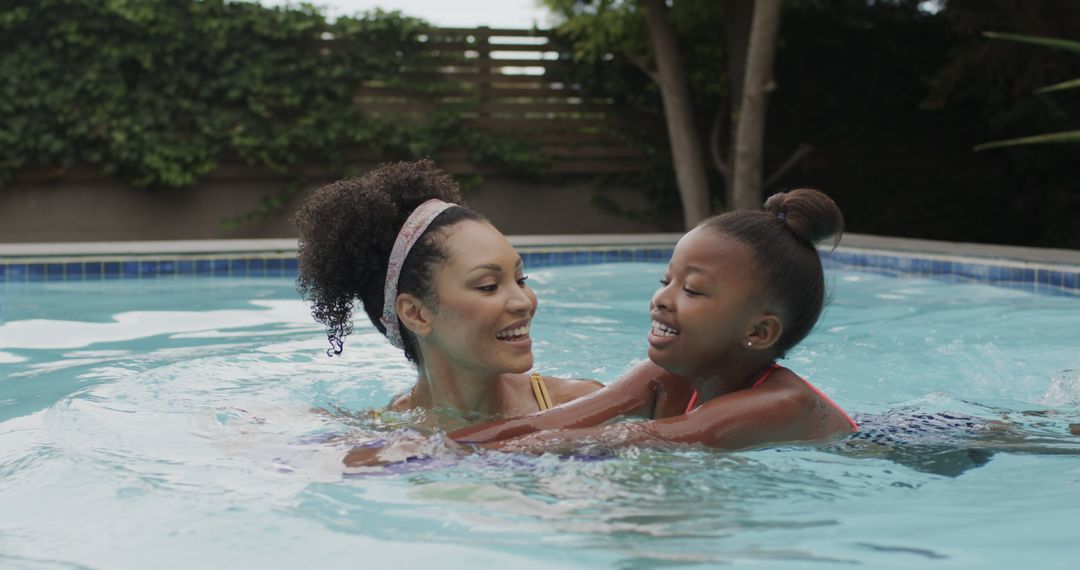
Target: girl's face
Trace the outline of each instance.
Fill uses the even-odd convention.
[[[677,244],[670,262],[650,305],[652,324],[648,337],[650,360],[671,372],[686,376],[706,375],[716,371],[718,365],[738,351],[745,350],[747,341],[752,339],[755,324],[762,313],[762,307],[756,302],[753,257],[750,248],[713,229],[699,227],[686,234]]]
[[[432,314],[431,333],[425,338],[430,346],[437,349],[449,360],[464,368],[473,369],[477,372],[518,373],[529,371],[533,364],[530,324],[537,307],[537,297],[526,284],[521,258],[501,232],[487,222],[465,221],[452,227],[443,245],[449,259],[436,271],[434,285],[437,296],[437,310]]]

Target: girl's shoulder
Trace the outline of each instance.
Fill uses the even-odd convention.
[[[846,429],[850,431],[858,431],[858,425],[840,406],[821,390],[804,378],[790,369],[777,365],[768,375],[757,384],[772,391],[784,392],[791,396],[791,400],[801,402],[801,406],[809,410],[810,415],[817,419],[823,429],[830,430]]]

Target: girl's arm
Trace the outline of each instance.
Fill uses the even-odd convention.
[[[671,375],[651,362],[647,361],[638,365],[610,385],[580,398],[545,411],[517,418],[492,421],[457,430],[449,434],[451,438],[463,443],[481,443],[524,435],[543,430],[596,426],[619,416],[640,414],[651,417],[654,408],[668,391],[661,388],[664,383],[673,381]]]
[[[614,447],[629,445],[648,447],[669,447],[673,444],[695,444],[724,449],[741,449],[775,443],[823,439],[848,430],[848,426],[835,421],[831,412],[812,392],[790,382],[776,382],[719,396],[689,413],[665,419],[584,428],[549,430],[486,446],[509,451],[540,452],[569,452],[591,445]]]

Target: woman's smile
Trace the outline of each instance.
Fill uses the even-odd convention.
[[[512,324],[496,333],[495,337],[501,342],[505,343],[514,347],[527,350],[531,348],[530,326],[531,320],[527,319]]]

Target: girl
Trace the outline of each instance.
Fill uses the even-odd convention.
[[[541,414],[471,427],[450,434],[460,442],[482,443],[517,437],[491,446],[514,450],[558,450],[588,443],[650,445],[685,443],[728,449],[751,447],[780,442],[822,440],[858,429],[854,422],[829,398],[793,372],[775,363],[811,331],[821,312],[824,299],[824,274],[814,244],[832,235],[838,239],[844,220],[833,200],[813,189],[800,189],[770,197],[762,212],[733,212],[707,219],[680,240],[651,303],[648,361],[613,384],[589,396]],[[630,415],[644,416],[651,421],[600,425],[610,419]]]
[[[597,383],[524,374],[533,366],[529,328],[538,301],[526,283],[521,259],[502,234],[481,215],[461,205],[461,195],[456,183],[427,160],[382,166],[362,177],[335,182],[316,190],[294,219],[299,231],[299,291],[311,303],[314,318],[327,326],[332,353],[342,353],[345,337],[352,332],[351,317],[358,299],[372,324],[417,367],[417,380],[412,389],[392,400],[390,411],[429,410],[432,427],[458,427],[468,418],[518,416],[570,401],[600,388]]]

